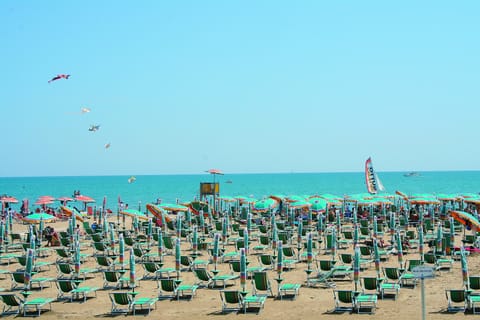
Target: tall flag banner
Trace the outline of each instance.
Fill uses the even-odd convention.
[[[375,194],[379,192],[379,191],[383,191],[385,190],[383,185],[374,170],[373,167],[371,158],[366,159],[365,168],[365,174],[367,189],[370,194]]]

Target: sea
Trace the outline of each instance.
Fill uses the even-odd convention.
[[[72,197],[75,190],[96,200],[92,205],[101,206],[105,196],[108,208],[116,208],[119,200],[133,208],[140,207],[143,211],[146,203],[153,203],[160,199],[162,203],[189,202],[199,197],[200,183],[207,182],[218,182],[220,186],[220,196],[245,196],[260,199],[273,195],[311,195],[328,193],[340,196],[362,193],[367,193],[364,172],[349,172],[347,173],[301,173],[235,174],[213,175],[208,174],[188,175],[149,175],[137,176],[134,182],[129,183],[129,176],[15,177],[8,177],[0,178],[0,195],[4,194],[15,197],[20,202],[11,206],[20,206],[21,199],[29,199],[31,206],[39,196],[49,195],[56,198],[65,196]],[[480,193],[480,171],[431,171],[421,172],[417,175],[406,177],[404,172],[376,172],[385,188],[385,193],[393,194],[398,190],[408,195],[418,193],[455,193]]]

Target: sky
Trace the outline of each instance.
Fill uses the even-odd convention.
[[[199,174],[211,168],[220,168],[226,173],[327,172],[363,171],[366,158],[372,157],[375,170],[381,171],[480,170],[478,141],[480,56],[480,3],[476,1],[244,1],[32,1],[5,0],[0,2],[0,73],[0,106],[2,147],[0,165],[0,177],[29,176],[133,175],[152,174]],[[47,83],[56,74],[71,74],[70,78]],[[100,124],[100,131],[87,131],[92,124]],[[91,112],[82,114],[82,107],[90,108]]]

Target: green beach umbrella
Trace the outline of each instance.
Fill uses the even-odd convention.
[[[186,226],[189,227],[191,226],[192,215],[190,210],[187,210],[185,214],[186,220]]]
[[[148,220],[147,233],[147,244],[148,248],[150,248],[150,244],[153,236],[153,224],[152,219],[150,219]]]
[[[0,250],[3,246],[5,237],[5,226],[3,221],[0,221]]]
[[[376,239],[378,236],[378,225],[377,216],[374,216],[373,223],[373,237]]]
[[[359,284],[360,280],[359,276],[360,272],[360,250],[359,246],[355,246],[354,251],[353,271],[354,275],[355,291],[357,291],[357,288]]]
[[[281,278],[281,276],[283,269],[283,244],[280,240],[277,246],[277,268],[278,278]]]
[[[181,214],[179,214],[177,215],[176,226],[176,234],[177,238],[180,238],[181,237],[182,223]]]
[[[307,236],[307,260],[308,270],[310,270],[312,262],[313,262],[313,238],[312,233],[308,233]]]
[[[358,245],[359,243],[359,228],[357,223],[355,226],[354,224],[353,237],[353,243],[354,247]]]
[[[39,228],[39,240],[40,244],[42,243],[42,239],[44,227],[44,222],[43,218],[40,219]]]
[[[228,237],[228,219],[226,215],[223,219],[222,228],[222,241],[224,245],[227,243]]]
[[[137,235],[139,231],[139,221],[137,216],[134,216],[133,219],[133,223],[134,233]]]
[[[300,217],[298,218],[297,233],[297,244],[298,254],[300,254],[300,251],[302,247],[302,240],[303,226],[302,217]]]
[[[324,216],[322,214],[318,214],[317,219],[318,217],[317,224],[317,230],[319,237],[322,235],[324,229],[323,218]]]
[[[119,236],[119,262],[121,266],[122,271],[124,267],[125,245],[124,238],[124,237],[122,233],[120,233]]]
[[[24,221],[28,223],[40,223],[40,220],[43,219],[45,223],[46,222],[50,222],[54,220],[55,220],[55,216],[48,214],[44,212],[40,212],[42,213],[35,213],[28,215],[22,219]]]
[[[464,247],[462,245],[461,250],[461,264],[462,274],[464,285],[466,290],[469,290],[469,276],[467,259]]]
[[[332,246],[332,252],[333,260],[337,260],[335,259],[337,252],[337,240],[336,229],[334,228],[332,228]]]
[[[419,238],[419,244],[418,248],[420,256],[421,263],[423,264],[424,260],[424,235],[422,226],[419,225],[417,229],[418,234]]]
[[[373,240],[374,256],[375,264],[375,268],[377,275],[378,278],[380,278],[380,255],[378,247],[378,242],[377,238],[374,238]]]
[[[161,228],[158,228],[157,231],[158,240],[157,245],[157,250],[159,258],[162,263],[163,260],[163,248],[164,246],[163,241],[163,237]]]
[[[245,228],[244,231],[244,246],[246,254],[248,254],[249,250],[249,233],[248,228]]]
[[[452,254],[453,256],[453,248],[455,237],[455,229],[453,216],[449,218],[450,224],[449,232],[450,237],[450,241],[448,242],[447,240],[446,245],[447,243],[446,252],[448,254]]]
[[[336,223],[337,231],[340,235],[341,229],[341,219],[340,214],[337,210],[337,212],[335,212],[336,216],[335,219],[336,217]]]
[[[193,229],[192,246],[193,251],[196,256],[198,249],[198,235],[197,226],[194,226]],[[181,238],[176,238],[179,239]]]
[[[212,259],[214,263],[214,269],[216,272],[217,268],[217,264],[219,253],[219,248],[220,234],[216,233],[215,233],[214,237],[214,241],[213,250]]]
[[[246,291],[247,271],[246,256],[246,252],[245,248],[241,248],[240,251],[240,282],[242,290],[242,292],[245,292]]]
[[[307,218],[307,222],[309,227],[312,225],[313,219],[312,211],[310,210],[308,210]]]
[[[443,233],[442,226],[441,222],[440,221],[437,225],[436,243],[435,249],[436,251],[436,253],[440,253],[442,250]]]
[[[80,276],[80,267],[81,263],[80,250],[80,244],[77,242],[75,242],[74,249],[74,269],[77,280]]]
[[[26,254],[27,256],[25,269],[24,276],[24,291],[28,291],[30,288],[30,284],[32,276],[33,264],[34,254],[34,250],[30,249],[27,249],[27,253]]]
[[[274,251],[277,247],[278,241],[279,241],[278,237],[278,233],[276,225],[275,224],[272,230],[272,248]]]
[[[400,233],[397,229],[396,236],[397,256],[400,267],[401,268],[403,268],[403,251],[402,242],[400,234]]]
[[[200,221],[200,230],[203,234],[205,231],[205,220],[204,215],[201,211],[199,215]]]
[[[109,230],[110,247],[112,253],[114,253],[115,249],[115,237],[114,230],[115,229],[111,228]]]
[[[133,291],[134,287],[135,289],[136,278],[135,261],[135,257],[133,248],[130,248],[129,263],[130,270],[129,271],[129,284]]]
[[[270,216],[270,228],[273,230],[274,227],[276,227],[276,220],[275,213],[272,212]]]
[[[247,231],[250,232],[251,232],[252,228],[252,215],[253,214],[249,213],[247,215]]]
[[[181,253],[180,238],[176,238],[175,249],[175,268],[177,275],[177,279],[178,281],[180,277],[181,267]]]
[[[34,250],[35,253],[36,247],[36,238],[33,232],[33,230],[31,230],[30,237],[30,249]]]

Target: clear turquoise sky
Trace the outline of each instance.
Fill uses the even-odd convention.
[[[0,2],[0,93],[2,146],[0,176],[101,175],[123,175],[200,173],[211,168],[222,168],[226,173],[362,171],[366,159],[371,155],[376,171],[480,170],[479,127],[480,1],[126,1],[29,1],[5,0]],[[54,75],[63,73],[72,74],[70,79],[47,83]],[[101,124],[98,132],[88,132],[90,124]],[[92,108],[89,114],[80,114],[81,107]]]

